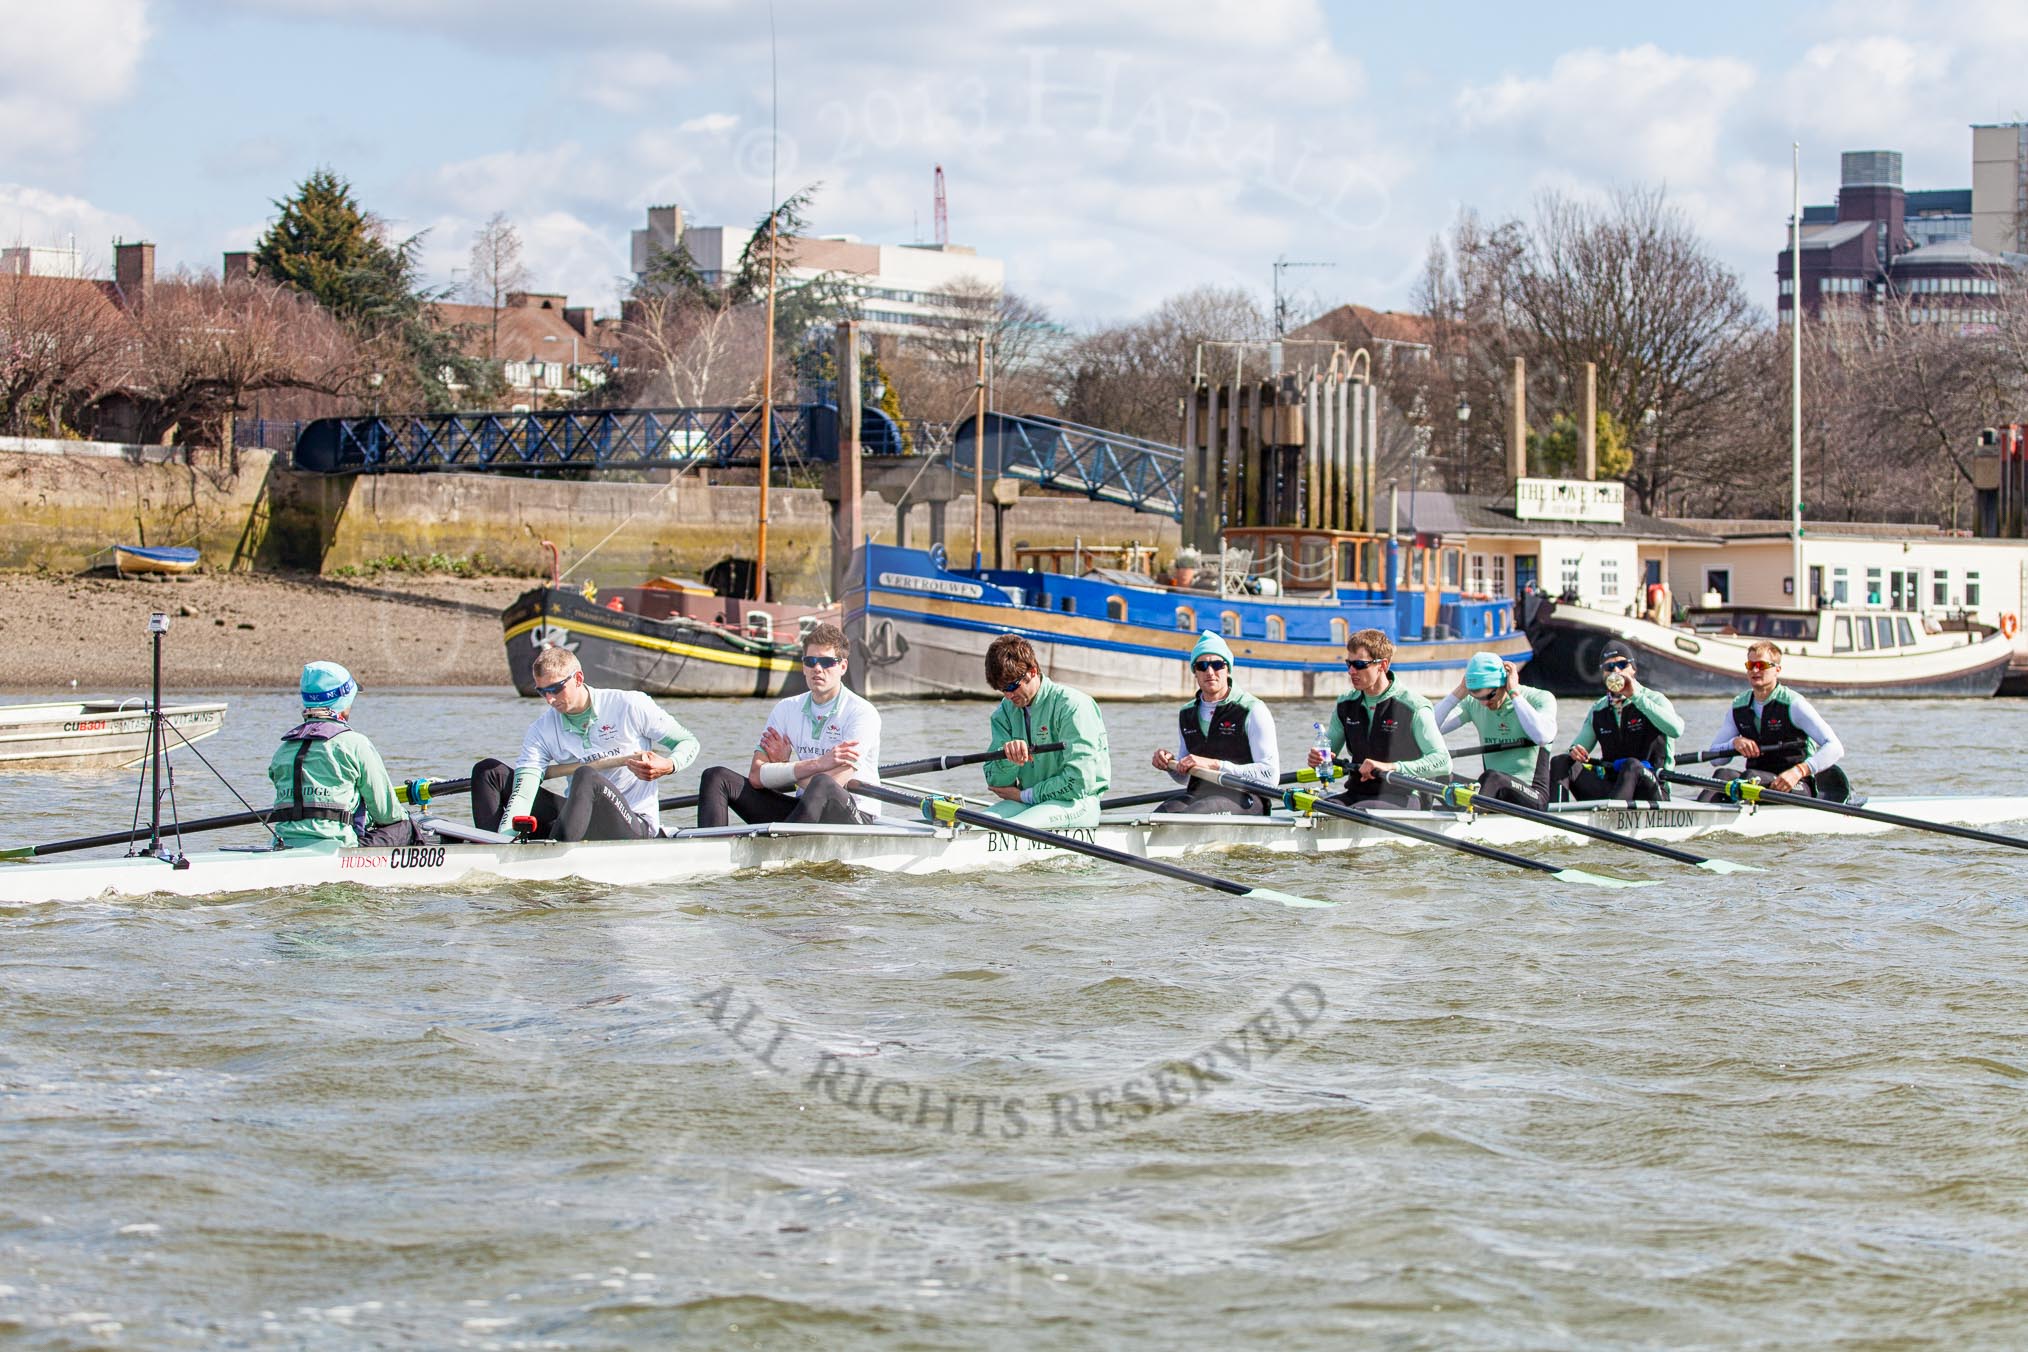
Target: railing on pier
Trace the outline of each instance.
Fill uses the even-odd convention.
[[[759,409],[753,406],[408,415],[321,419],[305,426],[295,441],[295,466],[323,473],[429,472],[434,471],[531,472],[564,469],[592,472],[758,464],[763,434]],[[771,451],[776,462],[836,460],[838,411],[829,404],[777,405],[771,419]],[[867,455],[896,455],[904,452],[902,429],[878,409],[862,409],[861,438]]]
[[[1083,493],[1087,497],[1181,520],[1183,503],[1183,453],[1176,447],[1051,418],[988,413],[985,418],[985,474],[1020,479],[1053,489]],[[957,422],[951,455],[954,469],[967,477],[974,471],[976,420]]]

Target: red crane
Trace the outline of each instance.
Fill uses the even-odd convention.
[[[938,246],[947,246],[949,242],[948,215],[944,173],[939,163],[934,169],[934,233],[935,241]]]

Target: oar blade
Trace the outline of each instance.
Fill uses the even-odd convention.
[[[1634,880],[1596,874],[1580,869],[1571,868],[1558,871],[1550,875],[1560,881],[1578,883],[1609,889],[1623,889],[1656,886],[1655,880]]]
[[[28,859],[35,857],[37,846],[23,846],[0,849],[0,861],[12,861]]]
[[[1696,867],[1714,874],[1723,875],[1738,873],[1758,873],[1767,871],[1758,867],[1722,859],[1708,858],[1699,862]]]
[[[1323,909],[1335,907],[1338,903],[1316,899],[1288,893],[1269,888],[1253,888],[1241,894],[1243,898],[1277,902],[1289,908],[1312,908]]]

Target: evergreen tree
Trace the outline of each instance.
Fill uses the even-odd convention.
[[[376,302],[383,302],[390,287],[402,281],[400,253],[384,244],[374,221],[360,209],[347,182],[328,169],[319,168],[301,183],[293,196],[274,203],[280,213],[256,248],[255,263],[261,273],[302,291],[339,317],[358,322]]]

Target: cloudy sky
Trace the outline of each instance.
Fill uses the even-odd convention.
[[[946,168],[952,238],[1006,260],[1009,283],[1075,324],[1126,315],[1199,282],[1242,285],[1266,296],[1274,258],[1333,265],[1287,275],[1317,302],[1406,303],[1427,240],[1466,205],[1492,216],[1523,213],[1544,187],[1592,194],[1631,182],[1662,183],[1764,304],[1788,207],[1790,142],[1802,141],[1805,200],[1830,200],[1841,149],[1902,149],[1908,187],[1969,187],[1970,123],[2028,117],[2017,64],[2028,47],[2028,6],[2013,0],[1847,5],[1718,0],[1660,9],[1614,3],[1385,5],[1319,0],[954,0],[932,5],[775,0],[781,189],[821,181],[815,227],[898,244],[932,236],[932,165]],[[754,0],[0,0],[0,240],[78,244],[104,269],[115,237],[156,241],[160,268],[216,266],[221,251],[250,247],[290,187],[320,164],[350,179],[364,205],[424,241],[436,281],[454,283],[478,223],[501,210],[518,224],[536,283],[609,308],[618,302],[630,231],[650,203],[678,202],[699,223],[754,221],[770,200],[769,7]]]

